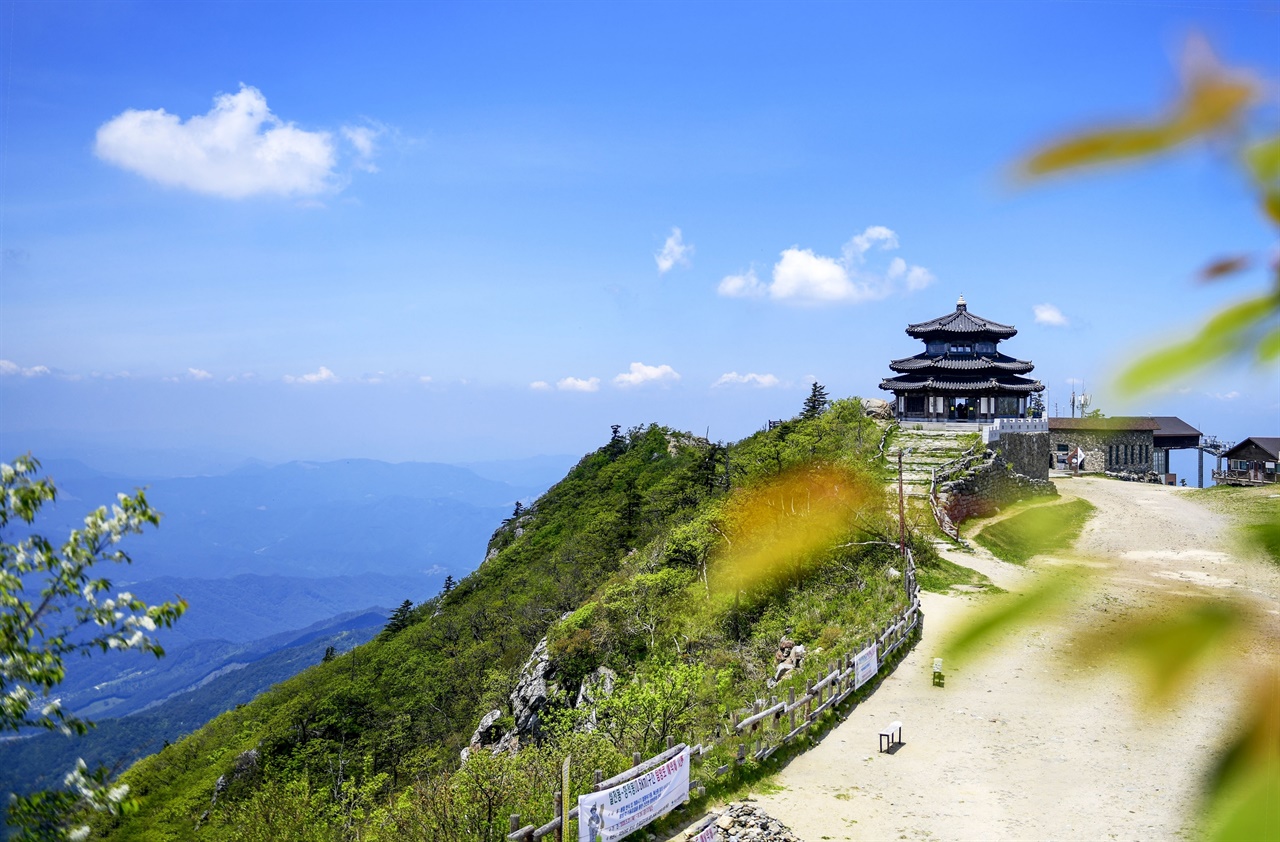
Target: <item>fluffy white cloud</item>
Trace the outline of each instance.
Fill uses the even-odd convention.
[[[713,388],[733,384],[752,384],[758,387],[765,388],[777,386],[781,383],[778,378],[771,374],[759,374],[755,373],[739,374],[735,372],[730,372],[723,375],[713,384]]]
[[[542,391],[549,390],[551,387],[549,383],[545,381],[535,381],[529,384],[529,388],[533,390]]]
[[[686,267],[690,265],[690,259],[694,251],[694,246],[683,242],[682,233],[679,227],[673,227],[670,235],[666,240],[661,251],[654,255],[660,274],[665,273],[678,264]]]
[[[752,270],[744,274],[725,277],[718,286],[718,294],[727,297],[758,297],[766,294],[774,300],[813,305],[860,302],[880,299],[900,290],[912,292],[925,288],[937,279],[927,268],[910,264],[900,257],[894,257],[882,274],[867,268],[867,254],[872,250],[888,251],[899,248],[897,234],[885,226],[871,226],[850,239],[842,248],[840,258],[827,257],[797,246],[784,250],[775,266],[769,284],[762,283]]]
[[[283,379],[289,383],[311,384],[337,381],[337,376],[325,366],[320,366],[316,372],[305,374],[299,376],[285,375]]]
[[[1241,395],[1238,391],[1233,390],[1225,393],[1206,393],[1208,396],[1221,401],[1229,401],[1234,400]]]
[[[189,367],[187,371],[188,377],[195,380],[203,381],[212,379],[213,375],[208,371],[201,369]]]
[[[762,297],[767,291],[767,286],[760,281],[753,268],[742,274],[726,276],[720,282],[717,289],[718,294],[727,297]]]
[[[582,379],[571,377],[566,377],[556,382],[556,388],[565,391],[596,392],[599,388],[600,380],[596,377],[592,377],[588,379]]]
[[[1033,309],[1036,323],[1059,327],[1068,325],[1069,321],[1057,306],[1047,303],[1034,305]]]
[[[650,366],[639,362],[632,362],[628,372],[621,373],[613,378],[613,384],[622,387],[631,387],[651,382],[665,382],[679,380],[681,376],[669,365]]]
[[[48,367],[41,365],[30,367],[23,367],[9,360],[4,359],[0,359],[0,376],[12,376],[35,377],[50,375],[51,371]]]
[[[106,122],[97,132],[95,150],[100,159],[165,185],[226,198],[242,198],[255,195],[309,196],[333,191],[337,157],[330,133],[323,131],[306,131],[273,115],[262,92],[244,84],[236,94],[218,94],[209,113],[184,120],[162,109],[146,110],[129,109]],[[356,128],[347,136],[362,158],[372,156],[374,135]]]

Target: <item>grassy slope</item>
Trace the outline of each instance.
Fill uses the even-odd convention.
[[[1280,486],[1243,487],[1220,485],[1208,488],[1190,490],[1186,492],[1192,499],[1215,510],[1232,516],[1244,529],[1244,540],[1252,547],[1266,553],[1275,563],[1280,563]]]
[[[427,805],[442,803],[422,787],[459,789],[473,821],[479,783],[466,781],[484,764],[517,761],[476,759],[456,773],[457,757],[479,718],[492,707],[503,709],[520,667],[539,638],[549,632],[559,688],[571,699],[581,676],[600,664],[646,681],[626,684],[617,696],[649,705],[658,687],[683,700],[665,731],[711,729],[733,704],[758,696],[772,668],[772,650],[786,628],[797,641],[828,649],[866,636],[893,610],[899,588],[884,573],[894,554],[882,547],[840,547],[847,539],[887,533],[875,448],[880,433],[849,400],[816,418],[758,434],[729,447],[727,476],[723,451],[660,427],[636,428],[585,458],[525,516],[494,534],[494,555],[452,592],[418,607],[414,623],[401,633],[309,670],[133,767],[124,777],[140,800],[140,811],[126,820],[99,819],[98,831],[117,839],[251,838],[330,838],[327,833],[377,839],[376,827],[428,826]],[[814,475],[818,465],[834,465],[863,492],[835,546],[804,551],[763,580],[727,591],[710,587],[724,571],[731,536],[745,542],[734,501],[755,492],[778,520],[803,516],[804,502],[774,494],[769,483],[781,475]],[[640,727],[624,707],[605,717],[591,751],[605,768],[662,736]],[[506,793],[491,794],[488,813],[499,824],[520,808],[521,787],[512,782]],[[534,775],[538,751],[525,750],[521,770],[497,769],[490,774]],[[237,772],[236,759],[251,748],[259,752],[252,770]],[[231,783],[211,810],[215,783],[223,774]],[[926,566],[932,554],[917,550]]]
[[[1035,506],[985,527],[975,536],[975,540],[999,558],[1008,562],[1022,564],[1037,555],[1070,546],[1077,537],[1094,510],[1093,505],[1081,499],[1066,503]]]

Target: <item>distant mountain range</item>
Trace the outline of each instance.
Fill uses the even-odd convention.
[[[387,613],[383,609],[345,614],[305,628],[248,644],[233,645],[223,641],[205,641],[189,646],[176,656],[159,659],[139,653],[121,653],[119,658],[99,657],[75,663],[76,680],[81,685],[97,676],[103,683],[78,689],[64,684],[64,702],[81,709],[86,700],[98,726],[82,737],[70,738],[50,731],[0,742],[0,794],[60,786],[62,778],[81,757],[92,767],[98,764],[121,768],[190,732],[222,713],[248,702],[268,688],[321,661],[329,645],[341,654],[375,637],[385,624]]]

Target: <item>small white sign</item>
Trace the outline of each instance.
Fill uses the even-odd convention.
[[[878,660],[875,642],[855,655],[854,662],[855,673],[854,682],[855,689],[862,686],[878,673]]]

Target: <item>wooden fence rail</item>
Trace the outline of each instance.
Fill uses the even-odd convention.
[[[871,640],[860,641],[857,648],[838,657],[820,678],[807,682],[804,694],[797,696],[795,687],[790,688],[787,700],[755,700],[746,708],[751,713],[741,719],[736,711],[732,714],[729,732],[721,742],[772,727],[775,742],[767,742],[763,736],[758,737],[750,753],[746,744],[739,741],[736,759],[709,771],[712,776],[718,777],[747,762],[748,755],[757,762],[763,762],[778,750],[807,731],[825,712],[841,705],[859,689],[853,682],[856,672],[854,656],[872,643],[876,646],[879,675],[890,657],[909,640],[922,618],[914,557],[908,548],[904,584],[907,606]],[[561,816],[561,792],[553,795],[556,816],[541,826],[521,825],[519,814],[510,815],[510,831],[505,838],[514,842],[532,842],[552,834],[561,842],[569,820],[577,818],[578,807]],[[597,770],[592,791],[608,789],[639,776],[682,753],[688,744],[676,744],[669,735],[665,752],[643,761],[634,753],[632,768],[602,781],[602,773]],[[715,740],[690,747],[690,764],[700,763],[716,746]],[[691,781],[690,791],[702,789],[698,781]],[[786,732],[777,735],[786,716]],[[802,707],[805,711],[798,723],[796,714]]]

